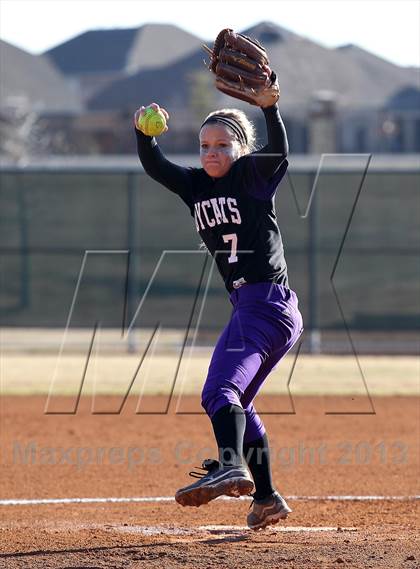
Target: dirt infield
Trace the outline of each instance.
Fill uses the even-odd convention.
[[[171,498],[178,487],[189,482],[188,472],[203,459],[216,453],[207,416],[178,414],[171,408],[168,414],[153,414],[162,407],[162,397],[146,397],[140,414],[136,414],[137,400],[130,396],[120,414],[99,414],[119,408],[120,398],[104,396],[95,401],[95,415],[90,397],[82,398],[75,414],[44,414],[46,396],[4,396],[1,401],[0,567],[57,568],[217,567],[228,568],[240,567],[317,568],[332,567],[412,568],[420,566],[419,517],[418,485],[419,459],[418,449],[420,412],[417,397],[374,397],[375,414],[339,414],[344,397],[298,397],[294,398],[295,414],[291,413],[289,399],[275,395],[259,397],[259,407],[269,414],[263,415],[272,447],[274,477],[281,492],[289,497],[293,513],[285,522],[266,531],[254,533],[244,528],[250,500],[217,500],[201,508],[180,508]],[[40,500],[48,498],[63,499],[91,498],[105,501],[44,504],[6,504],[5,500]],[[69,400],[62,398],[55,402],[57,408],[68,406]],[[112,498],[136,498],[147,500],[110,502]],[[191,397],[186,407],[199,408],[196,398]]]

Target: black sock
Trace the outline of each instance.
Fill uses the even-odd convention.
[[[245,430],[246,418],[241,406],[230,404],[219,409],[213,416],[211,420],[219,451],[219,462],[224,465],[239,465],[243,464],[242,456],[243,438]]]
[[[254,480],[255,488],[254,498],[258,500],[262,499],[271,495],[274,491],[271,474],[269,445],[267,436],[265,433],[262,437],[256,440],[243,444],[243,453]]]

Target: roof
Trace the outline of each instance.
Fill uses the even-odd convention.
[[[206,70],[203,64],[204,53],[200,50],[174,63],[158,69],[148,69],[142,70],[135,74],[116,81],[89,100],[88,107],[93,110],[115,110],[134,109],[143,104],[147,104],[155,100],[162,106],[183,108],[188,105],[190,82],[190,73]]]
[[[300,113],[307,108],[316,91],[327,90],[335,93],[338,106],[342,108],[380,108],[395,93],[404,87],[416,85],[418,74],[416,69],[400,67],[354,46],[331,49],[269,22],[263,22],[243,31],[245,34],[258,39],[267,47],[271,66],[277,72],[281,90],[281,104],[283,109]],[[174,62],[155,69],[141,70],[130,78],[117,80],[96,94],[89,102],[89,109],[120,109],[157,100],[162,106],[169,105],[176,109],[186,104],[190,74],[205,69],[203,65],[204,52],[201,47]],[[217,94],[218,105],[232,106],[232,98]],[[250,109],[249,105],[240,101],[235,101],[235,106]],[[155,44],[159,43],[159,38],[155,38]]]
[[[137,28],[131,29],[91,30],[77,36],[45,52],[45,54],[56,66],[62,73],[68,75],[93,71],[97,72],[106,71],[117,71],[122,69],[125,65],[126,55],[131,47],[138,32]]]
[[[104,29],[92,30],[79,35],[47,51],[46,54],[65,75],[78,75],[86,73],[102,73],[117,72],[134,73],[142,69],[159,67],[174,61],[195,50],[202,43],[199,38],[171,24],[156,24],[150,23],[137,28],[123,29]]]
[[[74,113],[80,111],[82,107],[79,97],[60,73],[45,57],[33,55],[0,39],[0,67],[1,71],[0,92],[0,107],[5,107],[11,105],[23,105],[41,111]]]
[[[386,102],[385,109],[390,110],[404,110],[415,111],[420,112],[420,90],[413,87],[407,87],[402,89],[396,93]]]

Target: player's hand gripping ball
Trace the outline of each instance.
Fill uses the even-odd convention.
[[[141,108],[137,118],[137,128],[147,136],[158,136],[167,131],[167,113],[161,109],[155,103],[146,108]]]

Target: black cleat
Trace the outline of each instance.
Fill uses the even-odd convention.
[[[183,506],[200,506],[222,495],[237,497],[251,493],[254,485],[252,480],[246,467],[242,466],[225,466],[220,464],[217,460],[209,459],[203,461],[201,469],[207,473],[189,472],[190,476],[201,479],[199,481],[178,490],[175,495],[176,502]]]

